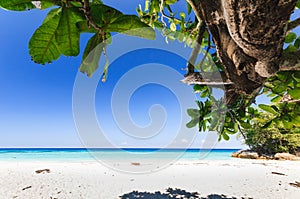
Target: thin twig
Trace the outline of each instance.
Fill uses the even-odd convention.
[[[164,11],[164,0],[161,0],[160,6],[161,20],[165,25],[165,23],[163,19],[164,18],[168,19],[169,20],[174,20],[178,22],[182,21],[178,19],[177,18],[166,15]]]

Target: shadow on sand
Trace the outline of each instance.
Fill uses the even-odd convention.
[[[188,192],[184,190],[168,188],[166,191],[166,193],[161,193],[160,191],[153,193],[147,192],[143,192],[133,191],[123,195],[119,197],[122,199],[134,199],[138,198],[145,199],[190,199],[238,199],[235,197],[228,197],[225,195],[212,194],[204,197],[200,197],[198,192]]]

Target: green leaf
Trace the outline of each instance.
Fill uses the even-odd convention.
[[[146,0],[145,3],[145,7],[144,11],[148,11],[149,10],[150,0]]]
[[[228,134],[234,134],[238,132],[232,129],[226,128],[224,128],[224,132]]]
[[[39,1],[23,0],[0,0],[0,7],[7,10],[20,11],[24,11],[37,8],[40,9],[45,9],[55,5],[54,1],[48,0]]]
[[[223,133],[222,136],[224,140],[228,141],[230,138],[226,133]]]
[[[265,129],[267,128],[271,126],[269,125],[271,125],[273,121],[272,120],[268,122],[263,126],[260,128]]]
[[[298,71],[293,74],[292,75],[293,78],[298,82],[300,82],[300,72]]]
[[[47,22],[42,24],[35,32],[31,38],[29,42],[29,52],[32,58],[32,60],[38,63],[44,64],[50,62],[59,58],[60,54],[55,38],[56,31],[58,26],[61,14],[61,9],[59,9],[56,14],[47,20]]]
[[[291,90],[288,91],[288,93],[294,100],[299,99],[300,99],[300,90],[298,87],[297,89]]]
[[[285,38],[285,43],[292,43],[297,37],[297,36],[294,32],[290,32]]]
[[[285,50],[284,48],[284,52],[294,52],[298,50],[299,49],[294,46],[295,45],[290,44]]]
[[[34,4],[36,8],[41,9],[41,10],[46,9],[53,6],[58,5],[59,5],[59,2],[57,2],[57,5],[54,0],[50,1],[52,0],[43,0],[41,1],[32,1],[32,4]]]
[[[192,120],[186,124],[187,129],[188,128],[192,128],[196,126],[198,124],[199,120],[198,119],[194,119]]]
[[[90,7],[90,15],[93,21],[100,27],[102,27],[113,22],[121,16],[123,16],[122,12],[119,11],[111,7],[101,4],[92,4]]]
[[[150,9],[150,13],[154,13],[159,12],[160,8],[159,4],[160,4],[159,0],[151,0]]]
[[[199,101],[196,101],[197,104],[200,110],[201,110],[205,107],[204,106],[203,102]]]
[[[98,32],[94,27],[90,26],[88,26],[87,21],[81,21],[76,24],[77,28],[80,33],[96,33]]]
[[[250,113],[248,114],[254,114],[255,113],[255,109],[252,107],[248,107],[248,110],[246,110]]]
[[[106,44],[107,43],[103,42],[103,36],[97,33],[92,37],[91,37],[86,46],[83,56],[82,60],[83,60],[81,65],[79,69],[81,72],[85,73],[90,77],[96,70],[99,66],[99,61],[102,53],[103,53],[105,46],[106,48]]]
[[[209,90],[208,89],[204,91],[200,94],[201,99],[202,98],[204,98],[209,96]]]
[[[32,1],[30,0],[0,0],[0,7],[7,10],[20,11],[25,11],[27,10],[36,8],[36,6],[32,4]]]
[[[206,125],[206,121],[203,120],[201,121],[202,125],[201,123],[202,129],[204,131],[206,131],[207,127]],[[200,127],[200,124],[199,125]]]
[[[107,24],[102,29],[106,32],[117,32],[122,33],[128,35],[135,36],[148,39],[152,39],[152,40],[156,38],[155,32],[151,27],[141,21],[137,16],[133,15],[123,15],[118,18],[112,22]]]
[[[281,93],[285,91],[286,91],[287,87],[288,86],[283,83],[280,84],[280,85],[274,88],[273,89],[274,92],[277,93]]]
[[[77,28],[76,23],[80,21],[84,21],[86,19],[79,13],[77,13],[75,9],[71,8],[63,7],[60,19],[55,36],[56,36],[56,40],[61,53],[67,56],[77,56],[79,53],[79,42],[80,34],[78,29]]]
[[[170,26],[170,28],[172,31],[176,31],[176,24],[175,23],[171,23]]]
[[[262,104],[257,105],[260,106],[258,107],[265,111],[271,113],[275,115],[279,115],[277,114],[279,113],[270,106]]]
[[[207,120],[211,118],[213,114],[212,112],[211,112],[207,114],[202,118],[205,120]]]
[[[297,4],[296,5],[297,8],[300,8],[300,0],[298,0]]]
[[[199,111],[198,109],[188,109],[187,112],[190,117],[194,118],[194,119],[199,117],[200,116]]]
[[[293,128],[293,123],[291,122],[282,120],[282,125],[283,123],[284,128],[289,129]]]
[[[165,4],[170,5],[175,3],[179,0],[165,0]]]
[[[187,5],[187,10],[188,14],[190,14],[192,10],[192,9],[191,5],[187,2],[186,1]]]
[[[280,111],[277,106],[273,105],[270,106],[278,113]]]
[[[196,94],[197,93],[203,91],[207,89],[207,86],[203,85],[201,85],[195,84],[193,88]]]
[[[283,98],[281,96],[278,96],[274,97],[272,100],[271,98],[271,102],[276,103],[277,102],[281,102],[279,101]]]
[[[61,8],[58,8],[50,10],[46,17],[45,18],[43,22],[44,23],[46,23],[57,15],[61,15],[60,14],[62,10]]]

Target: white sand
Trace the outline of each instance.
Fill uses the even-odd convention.
[[[165,192],[168,187],[177,188],[191,192],[199,192],[201,197],[205,197],[211,194],[223,194],[229,197],[262,199],[266,198],[279,199],[300,199],[300,188],[294,187],[288,184],[300,180],[300,162],[286,161],[272,161],[235,159],[226,161],[208,161],[178,162],[166,168],[156,172],[145,174],[131,174],[118,172],[108,168],[97,162],[9,162],[0,162],[0,199],[13,198],[31,199],[54,198],[62,199],[65,198],[75,199],[79,198],[96,199],[116,199],[123,194],[131,192],[135,190],[142,192],[147,191],[153,193],[157,191]],[[127,161],[127,166],[136,168],[144,166],[142,161],[140,165],[136,166]],[[34,173],[40,169],[50,169],[50,173]],[[272,172],[278,172],[286,175],[272,174]]]

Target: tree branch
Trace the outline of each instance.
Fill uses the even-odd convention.
[[[300,17],[298,18],[293,21],[292,21],[288,24],[287,31],[289,31],[295,28],[300,25]]]
[[[234,84],[229,80],[224,72],[209,72],[211,73],[206,72],[198,73],[200,72],[195,72],[193,73],[188,75],[180,82],[190,85],[195,85],[193,84],[202,85],[216,86],[225,85],[229,85]]]
[[[199,21],[203,21],[200,16],[198,11],[197,10],[196,6],[193,0],[186,0],[187,3],[190,4],[191,7],[194,12],[196,17],[198,20]]]
[[[95,23],[91,17],[90,12],[90,4],[89,0],[85,0],[82,2],[81,0],[80,2],[82,5],[84,14],[86,18],[88,27],[90,28],[90,25],[92,25],[94,29],[98,31],[98,33],[104,36],[105,34],[99,26]]]
[[[204,35],[204,33],[206,29],[206,25],[204,21],[201,21],[200,23],[198,32],[195,45],[192,51],[192,52],[191,56],[187,65],[188,71],[186,76],[190,74],[194,73],[194,66],[197,59],[199,53],[201,49],[201,46]]]

